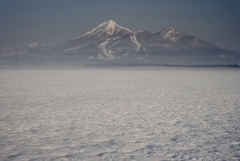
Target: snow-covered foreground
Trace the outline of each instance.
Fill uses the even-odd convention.
[[[107,160],[202,160],[240,160],[240,70],[234,69],[157,68],[153,69],[133,69],[100,69],[66,70],[0,70],[0,160],[82,160],[86,161]]]

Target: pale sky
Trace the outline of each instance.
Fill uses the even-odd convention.
[[[0,0],[0,46],[22,45],[34,42],[49,44],[53,45],[63,43],[72,38],[81,35],[95,27],[101,23],[110,19],[114,20],[120,25],[130,29],[131,31],[146,30],[155,33],[160,31],[167,27],[171,27],[188,34],[193,35],[224,48],[232,50],[240,51],[240,0]]]

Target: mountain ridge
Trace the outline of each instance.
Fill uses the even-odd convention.
[[[16,50],[9,50],[12,55],[30,54],[55,55],[77,55],[79,61],[88,62],[88,61],[93,62],[102,61],[138,63],[180,64],[240,64],[240,53],[238,52],[227,50],[194,36],[184,33],[173,28],[166,28],[154,34],[146,30],[142,30],[134,32],[127,28],[120,26],[114,20],[109,20],[100,24],[91,30],[81,35],[71,39],[62,44],[44,47],[34,43],[27,45],[23,48],[19,48]],[[8,51],[1,49],[0,53],[8,53]]]

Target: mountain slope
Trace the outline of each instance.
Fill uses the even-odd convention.
[[[82,49],[89,46],[89,45],[93,45],[97,46],[99,45],[108,39],[114,38],[114,39],[122,37],[128,34],[132,33],[132,31],[119,25],[115,22],[111,20],[109,20],[99,25],[95,28],[88,32],[78,37],[74,38],[70,40],[66,43],[62,45],[62,47],[64,50],[65,51],[73,51],[77,50]]]
[[[126,28],[119,25],[114,20],[108,20],[82,35],[74,38],[62,44],[51,47],[41,47],[37,44],[32,44],[9,50],[2,48],[1,47],[0,52],[7,53],[21,55],[19,54],[28,55],[39,54],[42,60],[43,55],[46,56],[51,57],[51,59],[75,59],[75,61],[86,63],[111,62],[123,63],[146,64],[180,64],[184,65],[191,64],[240,64],[240,53],[221,48],[211,43],[205,41],[195,36],[189,35],[172,28],[167,28],[155,34],[145,30],[134,32]],[[75,57],[68,58],[71,55]]]
[[[173,44],[179,44],[178,48],[180,49],[184,49],[188,50],[193,49],[215,48],[219,48],[218,47],[208,42],[202,40],[197,37],[186,34],[182,32],[176,30],[172,28],[167,28],[155,34],[171,42],[173,42]]]

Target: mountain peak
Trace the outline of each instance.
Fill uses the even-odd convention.
[[[177,41],[181,38],[180,37],[184,36],[188,36],[188,35],[176,30],[177,29],[171,28],[165,28],[165,29],[155,34],[162,37],[165,39],[169,40],[173,42],[179,42]]]
[[[115,21],[110,19],[111,20],[109,20],[103,23],[112,24],[116,25],[116,22]]]
[[[119,26],[116,22],[112,20],[109,20],[101,24],[96,28],[98,28],[105,29],[103,30],[109,34],[109,35],[113,35],[113,34],[115,30],[115,28],[119,27]]]
[[[182,34],[182,33],[173,28],[167,27],[169,28],[166,28],[160,32],[162,35],[165,34]]]
[[[104,35],[111,36],[115,36],[120,34],[121,35],[125,35],[129,33],[133,33],[132,31],[128,29],[117,24],[116,22],[112,20],[107,20],[109,21],[106,21],[102,23],[95,28],[88,32],[83,35],[80,36],[73,39],[71,40],[76,40],[81,38],[84,37],[98,37]]]
[[[28,46],[28,47],[32,49],[38,47],[39,44],[35,42],[32,43],[26,45]]]
[[[104,22],[98,26],[97,25],[96,29],[100,29],[105,32],[106,32],[110,35],[112,35],[117,32],[119,32],[119,30],[124,30],[128,32],[132,33],[132,31],[126,28],[119,25],[113,20],[109,19],[111,20],[109,20],[105,22]]]
[[[166,28],[155,34],[145,30],[142,30],[135,32],[130,31],[130,30],[119,25],[111,19],[100,24],[88,32],[76,38],[70,40],[65,43],[54,46],[44,46],[43,44],[33,43],[18,47],[0,48],[0,65],[6,63],[1,60],[1,56],[2,54],[5,61],[5,55],[9,55],[9,62],[12,62],[13,55],[18,56],[25,54],[23,58],[27,58],[23,63],[27,63],[30,59],[29,63],[36,62],[46,54],[46,58],[40,60],[42,65],[42,60],[46,60],[48,62],[48,54],[52,53],[50,62],[56,58],[56,61],[63,57],[62,62],[71,62],[75,64],[78,63],[94,64],[99,62],[102,63],[108,60],[114,60],[113,63],[132,64],[137,64],[141,65],[150,64],[207,64],[240,64],[240,53],[230,51],[217,47],[217,46],[202,40],[195,36],[189,35],[173,28]],[[71,54],[75,57],[65,57],[65,55]],[[31,56],[27,53],[35,54]],[[30,56],[28,60],[27,55]],[[54,59],[51,59],[52,55]]]
[[[103,26],[114,26],[118,25],[115,21],[111,20],[107,20],[109,21],[106,21],[102,23],[99,25],[98,26],[98,27]]]

